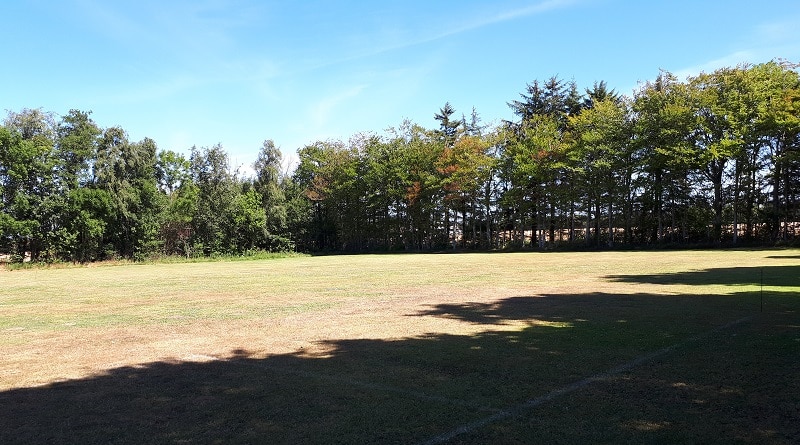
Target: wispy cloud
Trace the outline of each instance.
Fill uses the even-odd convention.
[[[168,98],[189,90],[225,84],[249,85],[260,95],[272,94],[271,80],[283,74],[281,65],[267,55],[249,50],[242,38],[242,32],[258,25],[265,13],[260,2],[239,2],[234,8],[229,1],[209,0],[179,0],[167,2],[156,0],[141,0],[137,3],[117,2],[106,2],[99,0],[74,0],[75,12],[70,18],[81,30],[98,41],[107,42],[106,53],[102,55],[107,61],[104,68],[115,74],[103,76],[103,82],[91,86],[91,92],[102,101],[124,104],[140,103]]]
[[[547,0],[521,8],[500,11],[493,15],[482,17],[468,19],[437,34],[423,36],[416,40],[411,40],[399,45],[394,49],[427,43],[449,37],[483,28],[489,26],[522,18],[545,13],[554,10],[568,7],[578,2],[578,0]]]
[[[76,2],[76,7],[79,12],[76,16],[80,18],[97,32],[105,37],[118,41],[134,41],[137,37],[140,39],[153,35],[142,24],[108,3],[92,0],[80,0]]]
[[[495,15],[484,18],[479,18],[471,22],[466,23],[461,26],[452,29],[430,39],[435,40],[454,35],[479,29],[488,26],[549,12],[554,10],[567,8],[579,2],[579,0],[548,0],[524,7],[510,10],[501,11]]]
[[[685,80],[687,77],[696,76],[702,73],[710,73],[720,68],[729,67],[734,67],[743,63],[748,63],[753,62],[754,52],[744,50],[735,52],[713,60],[708,61],[697,65],[682,68],[672,73],[680,80]]]
[[[359,95],[368,85],[357,85],[328,96],[319,101],[311,106],[310,113],[310,117],[312,122],[315,127],[320,127],[324,126],[329,122],[331,115],[335,109],[345,102]]]
[[[746,63],[761,63],[778,58],[785,58],[796,61],[800,56],[800,34],[796,33],[800,26],[800,18],[795,17],[767,23],[758,24],[750,30],[744,30],[743,34],[747,37],[739,49],[721,57],[693,66],[681,68],[673,73],[680,79],[684,79],[690,76],[695,76],[703,72],[711,72],[722,67],[732,67]]]
[[[487,15],[484,10],[480,11],[472,11],[472,15],[447,24],[449,17],[435,17],[436,22],[445,24],[442,29],[437,32],[415,29],[407,29],[395,32],[394,37],[387,42],[381,43],[377,36],[373,36],[378,43],[367,48],[333,60],[327,60],[316,65],[309,67],[308,70],[314,70],[333,65],[350,62],[412,47],[422,45],[494,25],[545,13],[555,10],[566,8],[586,0],[545,0],[521,8],[501,10]],[[434,26],[427,29],[436,29]]]
[[[206,79],[182,76],[172,78],[161,81],[154,81],[147,83],[130,84],[123,88],[116,88],[102,96],[102,101],[117,104],[126,104],[145,103],[152,102],[168,98],[188,90],[202,86],[208,83]]]
[[[143,0],[133,3],[108,2],[97,0],[76,0],[76,6],[80,17],[97,31],[111,38],[142,43],[143,38],[146,42],[157,42],[163,46],[196,44],[200,45],[229,42],[227,33],[237,28],[256,25],[261,10],[251,6],[238,5],[235,9],[226,2],[208,1],[185,1],[177,0],[168,2]]]
[[[794,42],[796,45],[800,40],[800,35],[798,35],[798,29],[800,29],[800,17],[788,18],[782,20],[759,25],[756,29],[755,35],[762,41],[775,43]]]

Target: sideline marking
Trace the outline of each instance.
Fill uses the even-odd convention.
[[[492,415],[461,426],[423,442],[419,445],[435,445],[444,443],[460,435],[472,432],[487,425],[512,416],[521,414],[525,411],[534,408],[552,400],[583,388],[595,382],[604,381],[618,374],[622,373],[670,352],[685,345],[699,340],[731,327],[751,320],[754,316],[750,316],[726,324],[706,332],[691,337],[683,341],[643,355],[609,370],[583,379],[553,390],[542,396],[529,400],[505,410],[500,411]]]

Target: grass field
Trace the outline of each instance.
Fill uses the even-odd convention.
[[[384,255],[301,257],[241,262],[129,265],[0,271],[0,443],[191,443],[409,443],[413,444],[556,443],[704,443],[781,444],[800,443],[800,250]]]

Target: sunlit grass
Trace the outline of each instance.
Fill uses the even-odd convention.
[[[0,306],[3,310],[0,327],[38,330],[76,327],[181,322],[200,320],[244,319],[326,309],[351,301],[375,302],[417,296],[429,298],[432,303],[440,298],[465,293],[484,298],[508,296],[596,292],[619,294],[652,293],[668,296],[703,294],[725,295],[797,290],[772,283],[789,284],[774,272],[797,263],[791,251],[735,251],[551,253],[327,256],[321,257],[299,257],[238,262],[220,262],[141,264],[52,269],[37,269],[0,272]],[[762,284],[762,265],[768,268]]]

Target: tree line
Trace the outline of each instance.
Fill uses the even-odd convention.
[[[429,130],[407,121],[384,137],[358,135],[348,142],[319,142],[299,150],[300,162],[293,179],[306,191],[313,210],[305,241],[307,248],[338,250],[476,248],[583,246],[625,246],[667,244],[773,243],[792,240],[797,236],[800,123],[800,80],[794,64],[778,62],[721,69],[681,81],[667,71],[641,86],[630,96],[620,95],[600,81],[581,92],[575,84],[555,78],[529,84],[519,98],[508,103],[517,118],[487,130],[476,113],[458,118],[448,103],[434,115],[440,128]]]
[[[271,141],[264,142],[254,166],[256,175],[249,178],[231,170],[227,154],[221,146],[192,148],[188,157],[171,150],[159,150],[152,138],[133,143],[121,127],[99,128],[87,112],[71,110],[57,122],[53,114],[36,109],[27,109],[9,113],[0,131],[0,250],[19,262],[27,255],[34,261],[64,261],[83,262],[120,258],[143,259],[158,255],[176,255],[195,256],[242,253],[254,250],[293,250],[288,224],[295,202],[286,199],[281,181],[281,154]]]
[[[0,252],[42,260],[89,261],[113,257],[140,258],[156,255],[187,255],[239,254],[256,250],[349,251],[590,247],[794,242],[799,235],[798,208],[800,177],[800,76],[795,65],[779,59],[768,63],[723,68],[681,80],[663,70],[655,80],[640,84],[631,95],[621,95],[601,81],[584,89],[556,77],[528,84],[518,99],[507,102],[516,119],[485,126],[476,110],[459,116],[448,102],[433,116],[439,127],[427,128],[408,120],[382,134],[359,133],[347,140],[318,141],[298,149],[299,163],[292,174],[281,172],[281,154],[272,141],[265,141],[249,176],[232,170],[222,146],[192,148],[188,157],[172,150],[160,150],[150,138],[133,143],[121,127],[100,129],[85,111],[72,110],[59,120],[43,110],[10,111],[0,130]]]

